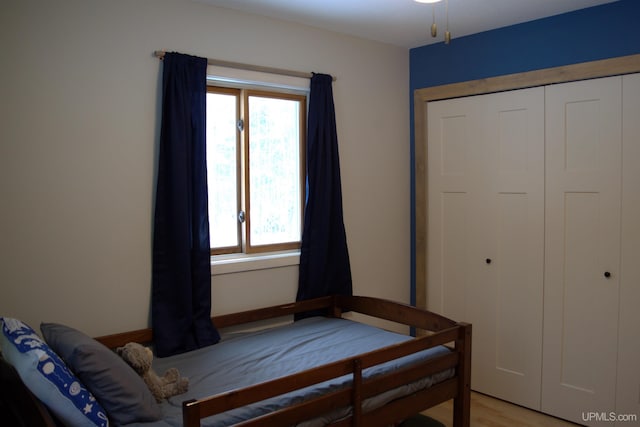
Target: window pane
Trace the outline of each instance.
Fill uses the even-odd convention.
[[[207,93],[207,155],[210,233],[210,240],[211,248],[218,248],[238,245],[238,224],[237,220],[238,210],[237,179],[237,134],[236,127],[237,97],[233,95],[212,93]]]
[[[249,96],[249,142],[250,242],[252,246],[300,241],[301,228],[300,155],[300,102],[296,100]]]

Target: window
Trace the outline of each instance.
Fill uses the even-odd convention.
[[[298,94],[270,92],[259,90],[209,86],[207,96],[207,156],[211,254],[253,253],[295,249],[300,247],[304,203],[306,96]]]

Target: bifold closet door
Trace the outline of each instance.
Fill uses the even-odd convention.
[[[479,202],[480,182],[482,163],[477,160],[483,155],[482,141],[478,139],[476,129],[479,125],[479,108],[473,97],[428,103],[428,141],[427,145],[428,159],[427,260],[427,309],[460,321],[470,321],[467,312],[467,296],[474,272],[470,272],[471,256],[471,247],[478,239],[474,218],[475,207]]]
[[[546,221],[542,406],[544,412],[581,423],[585,423],[584,414],[589,412],[608,413],[615,410],[620,270],[621,220],[622,114],[622,80],[619,76],[550,86],[546,88]]]
[[[540,409],[540,394],[542,327],[542,295],[544,232],[544,88],[529,89],[428,103],[428,178],[427,307],[452,318],[473,323],[474,334],[472,389],[536,409]]]
[[[620,306],[619,345],[616,405],[616,412],[621,415],[634,414],[640,418],[640,244],[640,74],[623,76],[623,151],[622,170],[623,178],[622,201],[622,274],[620,288]],[[617,426],[629,426],[632,422],[619,422]]]

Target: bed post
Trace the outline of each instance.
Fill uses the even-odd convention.
[[[458,380],[458,388],[457,397],[454,398],[453,419],[453,427],[469,427],[470,423],[470,393],[471,371],[471,353],[472,325],[465,323],[459,323],[461,330],[460,334],[455,344],[457,353],[461,355],[461,359],[458,366],[457,376]]]
[[[352,406],[353,406],[352,426],[356,427],[360,427],[362,422],[362,361],[360,358],[356,358],[353,362],[353,396],[352,398],[353,402]]]
[[[200,427],[200,413],[197,401],[196,399],[192,399],[182,402],[183,427]]]
[[[339,303],[339,301],[338,296],[332,294],[331,299],[331,303],[329,308],[327,311],[327,316],[329,317],[338,318],[342,317],[342,313],[343,313],[342,307]]]

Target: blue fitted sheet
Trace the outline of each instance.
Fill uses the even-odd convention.
[[[337,318],[313,317],[289,324],[255,332],[224,336],[220,343],[187,353],[166,358],[155,358],[153,368],[160,374],[170,367],[177,367],[182,375],[189,378],[189,392],[162,402],[163,420],[155,423],[137,423],[129,426],[182,426],[181,403],[188,399],[197,399],[267,381],[411,339],[411,337],[395,333],[350,320]],[[325,394],[350,383],[352,377],[348,375],[201,420],[203,426],[222,427],[237,423],[301,401],[307,398]],[[364,411],[378,407],[396,398],[445,380],[455,375],[452,368],[412,384],[406,385],[367,400],[364,404]],[[449,352],[446,347],[440,346],[366,369],[362,375],[369,377],[396,370],[413,362]],[[350,408],[344,408],[305,423],[305,427],[320,426],[349,414]]]

